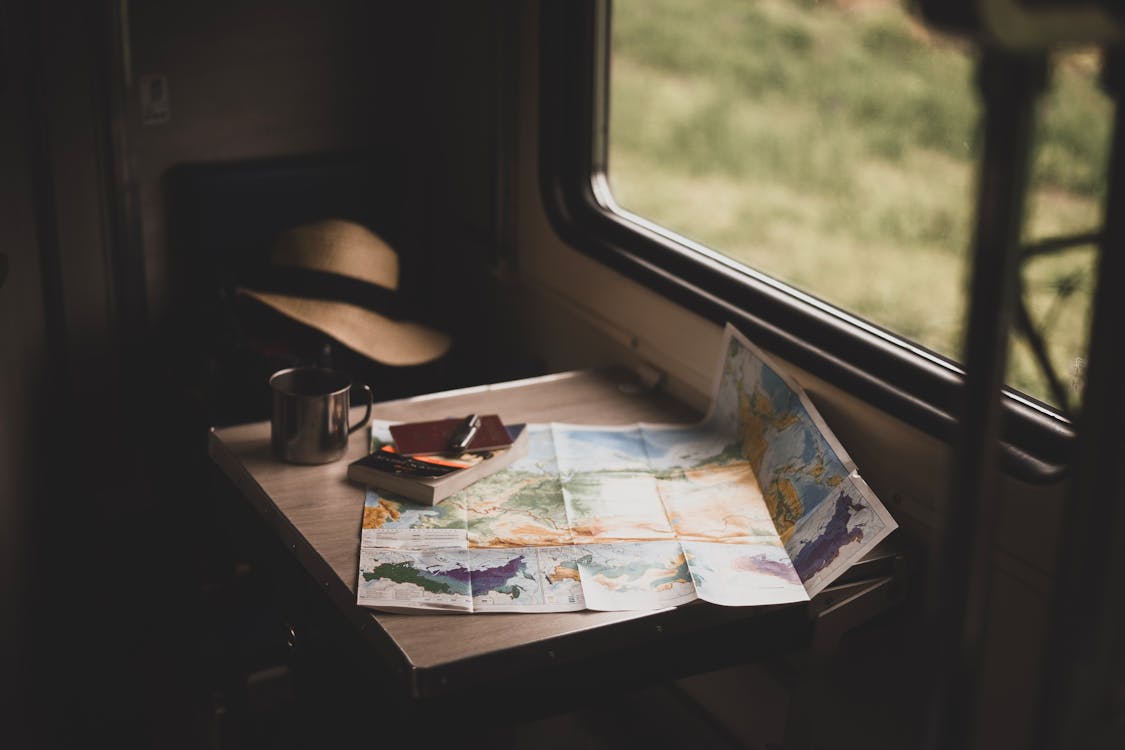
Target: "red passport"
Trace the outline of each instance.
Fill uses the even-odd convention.
[[[389,428],[397,451],[400,455],[407,456],[444,453],[448,451],[451,439],[464,420],[459,417],[440,420],[406,423],[393,425]],[[512,437],[497,415],[481,415],[480,425],[464,452],[477,452],[498,450],[509,447],[512,443]]]

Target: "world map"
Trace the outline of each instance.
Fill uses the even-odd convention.
[[[528,455],[433,506],[423,506],[368,488],[363,514],[358,604],[402,611],[436,609],[479,612],[651,609],[678,605],[697,598],[731,607],[805,601],[830,583],[896,526],[802,390],[731,327],[727,327],[709,412],[695,425],[638,424],[613,427],[552,423],[529,426]],[[389,423],[374,423],[373,435],[389,434]]]

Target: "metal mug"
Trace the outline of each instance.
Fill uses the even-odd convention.
[[[316,367],[297,367],[278,371],[270,377],[269,384],[273,392],[273,407],[271,425],[271,443],[274,454],[284,461],[301,464],[323,464],[337,460],[345,454],[349,435],[367,424],[371,415],[373,397],[371,389],[366,384],[360,384],[367,395],[366,414],[358,424],[348,427],[351,383],[349,378],[340,372]]]

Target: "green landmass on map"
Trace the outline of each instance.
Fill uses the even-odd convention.
[[[537,546],[569,543],[570,529],[560,484],[558,477],[510,469],[482,479],[470,488],[468,529],[471,546]]]
[[[432,593],[454,595],[462,592],[456,591],[444,582],[430,578],[419,571],[408,561],[393,563],[381,563],[372,570],[363,572],[363,578],[367,581],[378,579],[389,580],[396,583],[405,583],[414,584]]]

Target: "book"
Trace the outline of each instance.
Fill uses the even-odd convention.
[[[425,460],[404,455],[396,451],[378,450],[349,464],[347,474],[350,480],[421,503],[433,505],[478,480],[503,469],[527,453],[528,437],[524,424],[504,428],[510,439],[508,447],[482,453],[469,453],[447,460],[443,459]],[[451,420],[457,424],[462,420]]]
[[[393,425],[389,428],[398,453],[405,456],[411,456],[444,453],[458,429],[464,425],[464,419],[449,418],[440,420],[404,423]],[[508,447],[512,442],[512,437],[497,415],[481,415],[479,427],[464,450],[467,454],[485,451],[493,451]]]

